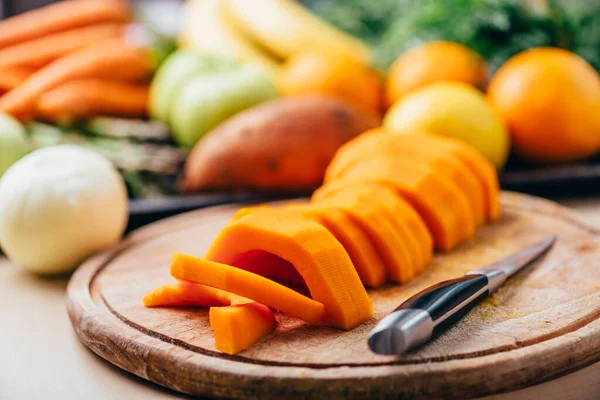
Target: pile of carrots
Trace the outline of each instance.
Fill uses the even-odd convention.
[[[152,57],[147,50],[127,40],[126,34],[132,12],[125,0],[66,0],[7,19],[0,22],[0,110],[22,121],[38,118],[54,122],[68,122],[99,114],[132,117],[144,116],[147,111],[148,83],[154,69]]]
[[[271,308],[313,324],[323,324],[342,329],[351,329],[373,317],[372,305],[365,287],[376,288],[389,281],[401,284],[407,283],[424,271],[432,258],[434,250],[449,251],[473,237],[477,229],[486,223],[496,221],[501,214],[498,179],[493,165],[466,143],[422,133],[398,134],[379,128],[364,133],[343,145],[337,152],[326,170],[324,185],[315,192],[308,203],[286,205],[282,207],[258,206],[240,209],[218,235],[202,259],[180,254],[173,255],[170,272],[181,283],[162,286],[149,293],[143,300],[147,307],[187,305],[210,307],[210,323],[215,334],[215,348],[230,354],[242,351],[274,329]]]

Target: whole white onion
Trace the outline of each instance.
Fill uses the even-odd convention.
[[[44,148],[27,155],[7,170],[0,180],[0,245],[10,259],[34,272],[42,274],[57,274],[69,272],[88,256],[117,242],[123,234],[128,218],[128,206],[126,188],[122,178],[110,162],[95,152],[77,146],[66,145]]]

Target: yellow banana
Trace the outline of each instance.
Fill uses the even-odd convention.
[[[318,17],[294,0],[227,0],[228,9],[240,27],[257,42],[278,56],[285,59],[295,54],[307,51],[324,51],[353,57],[364,62],[369,62],[370,48],[363,42],[337,29]]]
[[[258,64],[271,74],[276,74],[278,67],[277,61],[259,49],[241,32],[229,21],[229,17],[225,8],[225,0],[188,0],[185,4],[183,14],[182,28],[179,37],[179,44],[183,47],[198,52],[202,52],[220,55],[246,62]]]

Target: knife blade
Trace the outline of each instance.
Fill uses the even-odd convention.
[[[373,352],[386,355],[400,354],[426,343],[435,335],[446,329],[465,315],[477,304],[497,289],[509,278],[544,255],[556,243],[556,235],[545,238],[545,239],[482,268],[469,271],[462,277],[441,282],[418,293],[407,300],[380,321],[370,333],[368,339],[368,345]]]

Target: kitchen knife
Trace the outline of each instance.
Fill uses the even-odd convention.
[[[383,318],[370,333],[368,339],[368,345],[373,352],[387,355],[400,354],[426,343],[433,336],[444,330],[460,319],[478,303],[498,288],[510,277],[539,258],[551,248],[556,240],[556,236],[552,236],[483,268],[469,271],[463,277],[441,282],[418,293],[404,302],[390,314]]]

